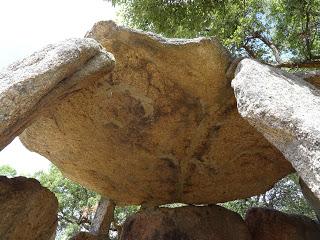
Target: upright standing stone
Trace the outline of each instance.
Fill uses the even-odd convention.
[[[72,240],[108,240],[109,238],[109,232],[111,224],[114,218],[115,203],[111,200],[102,197],[100,200],[90,227],[90,232],[81,232],[72,238]]]
[[[100,200],[92,223],[91,226],[90,232],[96,235],[101,235],[105,237],[105,239],[109,239],[109,232],[110,226],[114,218],[115,203],[111,200],[103,198],[100,199],[102,200]]]

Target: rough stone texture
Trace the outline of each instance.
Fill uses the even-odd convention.
[[[314,221],[306,217],[302,216],[294,215],[290,215],[274,210],[270,209],[258,208],[252,208],[247,212],[245,220],[246,223],[252,236],[252,240],[320,240],[320,225]]]
[[[75,236],[70,239],[71,240],[106,240],[106,238],[104,237],[100,237],[91,233],[85,232],[81,232],[79,233]]]
[[[196,207],[192,206],[177,208],[161,208],[151,211],[142,211],[128,218],[124,224],[120,240],[204,240],[251,240],[250,234],[241,216],[236,213],[219,206],[212,205],[207,207]]]
[[[318,199],[320,199],[320,93],[319,89],[299,78],[278,69],[263,65],[253,60],[246,59],[241,61],[238,67],[236,76],[232,83],[237,100],[239,113],[246,119],[283,153],[286,159],[290,161],[295,169]]]
[[[57,219],[58,203],[56,198],[53,193],[41,186],[37,180],[23,177],[9,178],[0,175],[0,211],[1,215],[0,220],[0,239],[3,240],[53,240],[54,238],[57,225]]]
[[[319,200],[300,177],[299,180],[299,184],[301,188],[301,190],[305,198],[310,205],[313,209],[317,217],[318,221],[320,221],[320,198]]]
[[[115,203],[109,199],[101,198],[100,200],[90,227],[90,232],[96,234],[94,235],[103,236],[109,236],[109,232],[110,226],[114,218]]]
[[[314,71],[302,72],[297,72],[293,74],[296,76],[302,78],[306,81],[310,83],[316,87],[320,89],[320,70],[312,70]]]
[[[235,98],[226,74],[231,58],[227,51],[214,39],[203,38],[191,39],[166,39],[153,34],[136,31],[115,25],[113,22],[100,22],[86,35],[93,38],[114,55],[117,63],[113,72],[100,81],[95,81],[89,86],[68,96],[39,119],[23,133],[22,140],[27,147],[43,155],[55,163],[66,176],[86,186],[119,203],[138,204],[145,202],[156,204],[175,202],[194,203],[215,203],[246,197],[265,192],[280,178],[292,171],[290,164],[286,161],[280,152],[242,118],[237,111]]]
[[[54,45],[50,45],[19,62],[14,63],[0,73],[0,150],[23,131],[41,111],[56,102],[72,91],[76,91],[80,86],[83,79],[88,82],[91,78],[96,78],[109,72],[113,66],[114,60],[112,55],[104,51],[98,43],[92,39],[70,39]]]

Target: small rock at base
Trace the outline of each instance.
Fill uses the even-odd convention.
[[[219,206],[213,205],[203,207],[199,207],[191,206],[175,208],[159,208],[155,210],[148,210],[139,212],[127,219],[124,224],[122,233],[120,239],[123,240],[203,240],[219,240],[223,239],[232,240],[251,240],[250,234],[241,216],[236,213]]]
[[[43,240],[54,239],[57,226],[57,220],[58,202],[55,196],[47,189],[41,186],[37,180],[23,177],[9,178],[0,175],[0,210],[1,214],[0,223],[0,239],[15,240]]]
[[[283,240],[287,239],[294,240],[320,240],[320,225],[308,217],[296,215],[291,215],[283,213],[273,209],[259,208],[252,208],[246,213],[245,221],[252,235],[252,240]]]

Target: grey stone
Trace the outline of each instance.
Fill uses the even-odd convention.
[[[111,70],[114,64],[114,59],[112,55],[104,51],[100,44],[92,39],[69,39],[54,45],[50,45],[26,58],[11,65],[7,68],[2,70],[0,76],[0,150],[22,132],[42,110],[53,104],[58,103],[58,98],[64,96],[71,91],[75,91],[74,87],[79,88],[83,79],[87,80],[94,76],[98,77],[101,72],[105,74]]]
[[[291,163],[301,177],[318,199],[320,199],[320,92],[317,88],[298,77],[278,69],[270,67],[249,59],[244,59],[239,64],[236,72],[236,76],[232,83],[237,101],[238,110],[242,117],[248,120],[250,124],[263,134],[272,144],[278,148]]]

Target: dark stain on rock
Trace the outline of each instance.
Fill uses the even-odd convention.
[[[186,233],[184,233],[177,228],[175,228],[163,234],[162,240],[190,240],[190,239]],[[152,238],[152,240],[157,240],[160,238]]]
[[[177,167],[173,160],[168,157],[161,157],[160,160],[163,160],[170,169],[172,169],[176,170],[177,168]]]
[[[202,162],[204,162],[203,157],[209,150],[211,145],[211,142],[215,135],[217,135],[221,127],[220,125],[214,125],[209,129],[205,138],[202,143],[198,146],[192,156],[192,158],[196,159]]]

